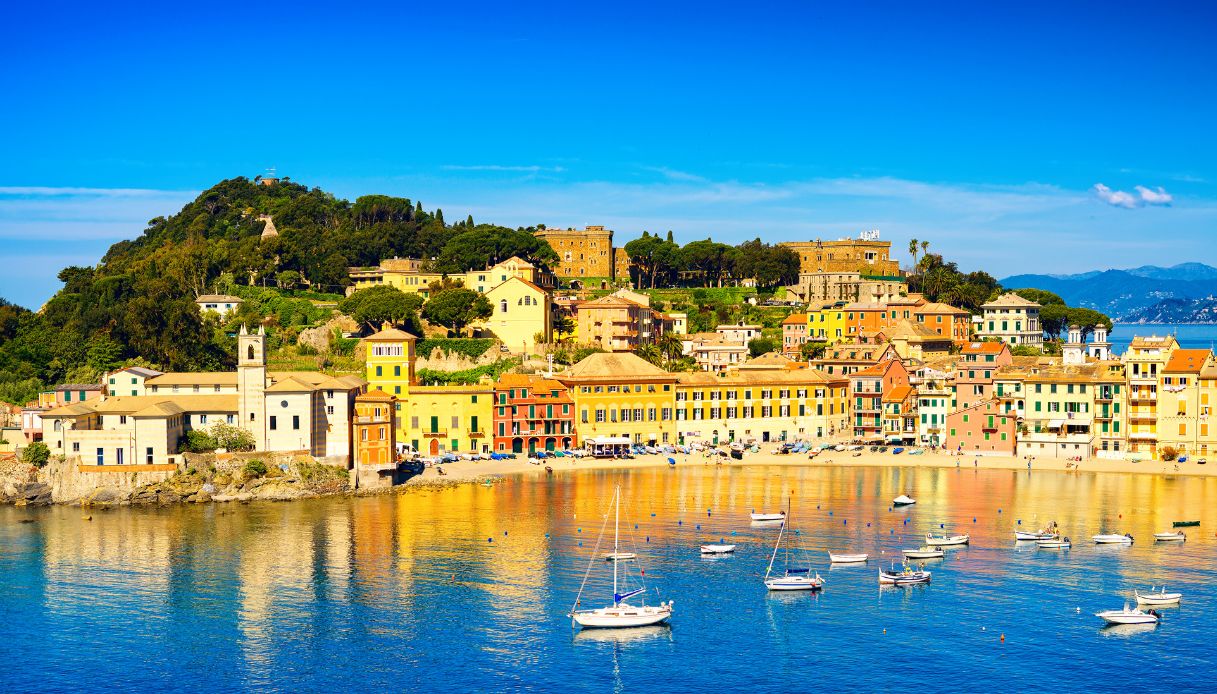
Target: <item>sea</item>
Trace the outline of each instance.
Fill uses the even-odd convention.
[[[1115,324],[1109,336],[1113,351],[1117,354],[1123,354],[1134,336],[1174,335],[1182,348],[1191,349],[1212,349],[1217,352],[1217,324]]]
[[[1217,479],[1085,472],[886,468],[717,466],[681,461],[672,469],[558,471],[553,477],[505,477],[496,483],[373,497],[156,508],[0,508],[0,692],[102,690],[157,692],[275,691],[540,692],[741,692],[776,691],[1059,692],[1200,691],[1215,679]],[[579,631],[567,616],[585,582],[580,605],[595,608],[612,600],[612,565],[600,559],[614,539],[610,502],[618,486],[622,494],[619,545],[639,558],[619,568],[635,582],[645,581],[647,603],[674,600],[671,626],[625,630]],[[827,581],[822,593],[767,593],[762,582],[779,529],[751,524],[748,513],[789,508],[791,562],[808,565]],[[901,548],[919,546],[926,532],[970,533],[971,543],[925,564],[933,580],[922,587],[880,587],[877,572],[898,562]],[[1156,626],[1105,628],[1095,612],[1123,607],[1139,589],[1162,585],[1185,596]],[[1050,551],[1014,542],[1014,530],[1040,528],[1053,520],[1076,542],[1072,550]],[[1198,520],[1184,543],[1154,543],[1151,535],[1178,520]],[[870,553],[865,565],[829,566],[829,551]],[[1132,533],[1132,546],[1094,545],[1088,538],[1099,532]],[[733,555],[703,559],[698,546],[720,540],[738,545]],[[890,501],[902,492],[918,500],[912,507],[893,508]]]

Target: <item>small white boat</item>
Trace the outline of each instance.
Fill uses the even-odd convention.
[[[936,536],[928,532],[925,537],[925,544],[932,547],[958,546],[970,544],[970,535],[966,534],[962,535]]]
[[[1029,532],[1019,531],[1015,531],[1016,541],[1034,541],[1054,539],[1057,536],[1053,533]]]
[[[1064,538],[1048,539],[1035,541],[1037,548],[1046,549],[1071,549],[1071,542],[1070,538],[1066,537]]]
[[[1173,531],[1169,532],[1154,533],[1155,542],[1182,542],[1186,540],[1186,534],[1182,531]]]
[[[902,571],[885,571],[881,569],[879,572],[879,585],[894,585],[899,586],[926,583],[930,582],[931,576],[930,572],[919,570],[914,570],[906,565]]]
[[[783,521],[786,517],[784,512],[772,513],[760,513],[752,512],[750,515],[752,521],[759,522]]]
[[[717,555],[733,553],[736,548],[736,544],[708,544],[700,546],[700,551],[702,555]]]
[[[868,554],[863,553],[859,554],[834,554],[829,551],[830,562],[842,564],[849,563],[864,563],[868,561]]]
[[[902,494],[894,499],[892,502],[893,506],[904,506],[916,504],[916,500],[906,495]]]
[[[1139,609],[1131,608],[1126,604],[1123,610],[1111,610],[1100,612],[1095,615],[1110,624],[1118,625],[1125,624],[1157,624],[1160,618],[1155,610],[1142,611]]]
[[[1153,591],[1143,594],[1134,589],[1134,595],[1138,604],[1151,605],[1170,605],[1177,604],[1181,601],[1182,593],[1167,593],[1164,586],[1158,591]]]
[[[906,559],[923,559],[942,558],[945,553],[943,549],[935,547],[925,546],[917,549],[903,549],[902,553]]]
[[[604,561],[625,561],[637,559],[636,553],[628,552],[612,552],[603,555]]]
[[[1099,534],[1091,537],[1095,544],[1133,544],[1133,536],[1130,534]]]

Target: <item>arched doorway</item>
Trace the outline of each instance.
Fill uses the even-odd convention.
[[[534,438],[530,438],[528,442],[528,450],[530,455],[535,454],[537,449],[538,439]]]
[[[523,442],[521,438],[514,438],[512,442],[512,453],[522,453],[523,449]]]
[[[429,444],[430,455],[434,456],[438,455],[439,451],[439,443],[438,439],[432,438]]]
[[[567,437],[562,439],[562,445],[564,450],[569,450],[572,442],[571,438]]]
[[[551,438],[545,438],[545,450],[550,451],[554,451],[556,447],[555,439]]]

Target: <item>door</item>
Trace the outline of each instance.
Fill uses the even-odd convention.
[[[436,433],[439,431],[438,426],[438,416],[430,416],[430,433]],[[433,441],[433,444],[437,443]]]
[[[429,445],[430,455],[434,456],[438,455],[439,451],[439,446],[438,439],[430,439]]]

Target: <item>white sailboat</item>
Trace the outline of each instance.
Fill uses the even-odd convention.
[[[785,554],[785,570],[780,574],[775,574],[773,570],[777,555],[780,550],[790,516],[788,500],[787,522],[783,523],[779,531],[779,535],[764,578],[764,583],[770,591],[791,591],[818,590],[823,587],[824,581],[817,572],[813,577],[810,567],[790,567],[790,552],[789,547]]]
[[[670,619],[673,610],[671,601],[654,606],[645,605],[645,585],[622,593],[619,581],[619,560],[613,561],[613,604],[602,608],[580,610],[581,597],[594,564],[595,553],[593,553],[593,562],[589,566],[573,607],[569,615],[574,622],[585,628],[623,628],[645,626],[663,623]],[[614,495],[614,543],[612,555],[621,555],[619,541],[619,526],[620,486],[617,486]],[[629,597],[642,596],[643,605],[633,606],[625,602]],[[604,526],[597,541],[597,550],[604,533]]]
[[[925,545],[933,547],[958,546],[970,544],[970,534],[946,536],[948,535],[936,536],[931,533],[927,533],[925,537]]]
[[[1105,534],[1099,534],[1091,537],[1095,544],[1123,544],[1132,545],[1134,540],[1132,534],[1122,534],[1107,533]]]
[[[864,553],[844,554],[834,554],[829,551],[830,562],[836,564],[859,563],[864,563],[868,561],[868,554]]]
[[[1159,591],[1152,590],[1147,593],[1142,593],[1138,590],[1134,589],[1134,595],[1138,604],[1155,606],[1160,605],[1172,605],[1180,603],[1182,597],[1181,593],[1167,593],[1164,585]]]

